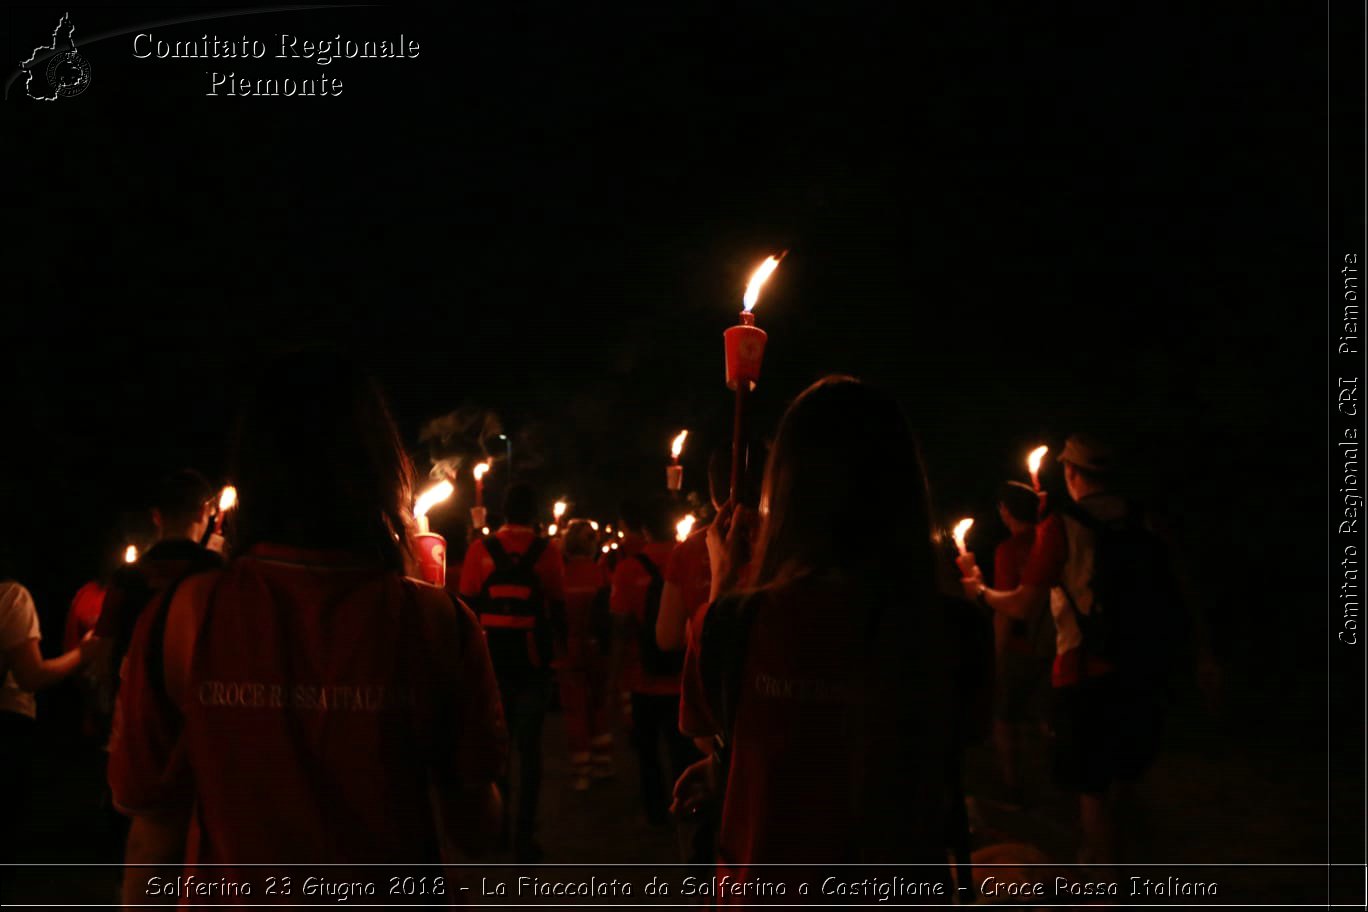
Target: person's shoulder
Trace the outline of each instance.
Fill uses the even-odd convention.
[[[0,581],[0,611],[8,612],[13,611],[25,613],[29,610],[34,610],[34,602],[31,594],[27,588],[16,581]]]
[[[226,575],[234,570],[217,567],[194,572],[182,578],[176,588],[169,607],[170,616],[173,620],[188,614],[200,615],[207,604],[208,597],[214,586]]]
[[[462,604],[444,588],[410,577],[403,577],[400,584],[407,588],[419,610],[428,615],[452,616],[456,613],[458,604]]]
[[[443,588],[421,581],[405,577],[401,584],[408,588],[418,611],[419,625],[425,636],[433,637],[445,649],[454,648],[456,644],[467,642],[480,631],[480,624],[476,616],[466,603]]]
[[[185,661],[192,652],[194,638],[207,611],[209,599],[214,587],[221,579],[226,571],[219,567],[192,574],[182,579],[175,589],[166,610],[165,645],[169,663],[174,655],[178,662]],[[136,620],[139,629],[145,628],[152,623],[157,611],[149,610],[141,613]],[[160,604],[162,599],[158,599],[152,604]]]

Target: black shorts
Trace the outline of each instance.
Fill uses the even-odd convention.
[[[1083,680],[1080,684],[1054,688],[1052,695],[1052,717],[1054,728],[1054,779],[1061,787],[1087,794],[1103,793],[1113,782],[1135,782],[1148,770],[1157,756],[1162,728],[1162,703],[1159,687],[1126,680],[1115,673]]]

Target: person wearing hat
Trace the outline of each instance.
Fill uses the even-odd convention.
[[[1059,457],[1070,501],[1039,523],[1033,548],[1015,587],[987,587],[971,553],[958,559],[965,595],[1009,619],[1030,621],[1049,609],[1055,628],[1055,655],[1051,671],[1051,714],[1055,732],[1054,776],[1061,785],[1079,793],[1083,844],[1078,857],[1086,863],[1113,864],[1117,854],[1115,807],[1127,785],[1136,781],[1156,758],[1162,714],[1159,697],[1166,658],[1162,642],[1174,640],[1176,590],[1165,558],[1128,503],[1113,491],[1115,462],[1110,448],[1090,435],[1074,434]],[[1097,590],[1110,593],[1104,605]],[[1102,567],[1111,568],[1103,580]]]

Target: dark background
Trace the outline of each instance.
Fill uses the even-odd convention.
[[[699,487],[708,446],[727,440],[720,334],[735,318],[746,276],[767,253],[790,250],[757,310],[771,340],[756,419],[766,429],[803,385],[831,370],[850,371],[896,390],[921,433],[936,500],[946,519],[973,510],[983,552],[999,533],[990,507],[997,482],[1019,476],[1029,447],[1087,427],[1110,435],[1132,455],[1137,491],[1160,496],[1174,516],[1221,653],[1262,689],[1323,692],[1321,434],[1323,211],[1324,20],[1276,3],[1152,6],[1125,16],[1109,5],[945,6],[693,3],[568,11],[561,6],[359,9],[270,14],[147,29],[167,41],[221,35],[418,39],[417,61],[133,60],[131,31],[182,11],[71,7],[78,47],[94,67],[86,94],[46,105],[24,98],[22,75],[5,99],[9,186],[0,400],[5,429],[0,486],[0,534],[15,575],[33,589],[52,635],[75,588],[122,548],[117,523],[164,470],[190,464],[221,480],[234,401],[262,355],[303,342],[349,346],[377,371],[417,457],[422,424],[465,404],[496,411],[514,436],[518,471],[603,519],[630,490],[658,487],[671,434],[690,426],[686,484]],[[254,76],[336,76],[346,83],[342,98],[205,98],[212,69]],[[10,9],[9,62],[47,39],[63,9]],[[879,428],[839,427],[852,446],[882,459]],[[461,504],[433,514],[439,529],[465,511]]]

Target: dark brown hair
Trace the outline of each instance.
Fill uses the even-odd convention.
[[[230,475],[240,495],[234,548],[240,553],[255,544],[265,542],[348,550],[379,561],[385,568],[403,573],[409,561],[413,468],[379,388],[354,362],[336,353],[311,350],[278,358],[260,374],[245,403],[236,429]]]
[[[804,573],[837,570],[862,579],[898,578],[918,590],[933,588],[933,557],[929,497],[918,444],[906,418],[894,399],[853,377],[829,376],[808,387],[783,415],[768,461],[762,492],[762,521],[757,551],[755,584],[763,587]]]

